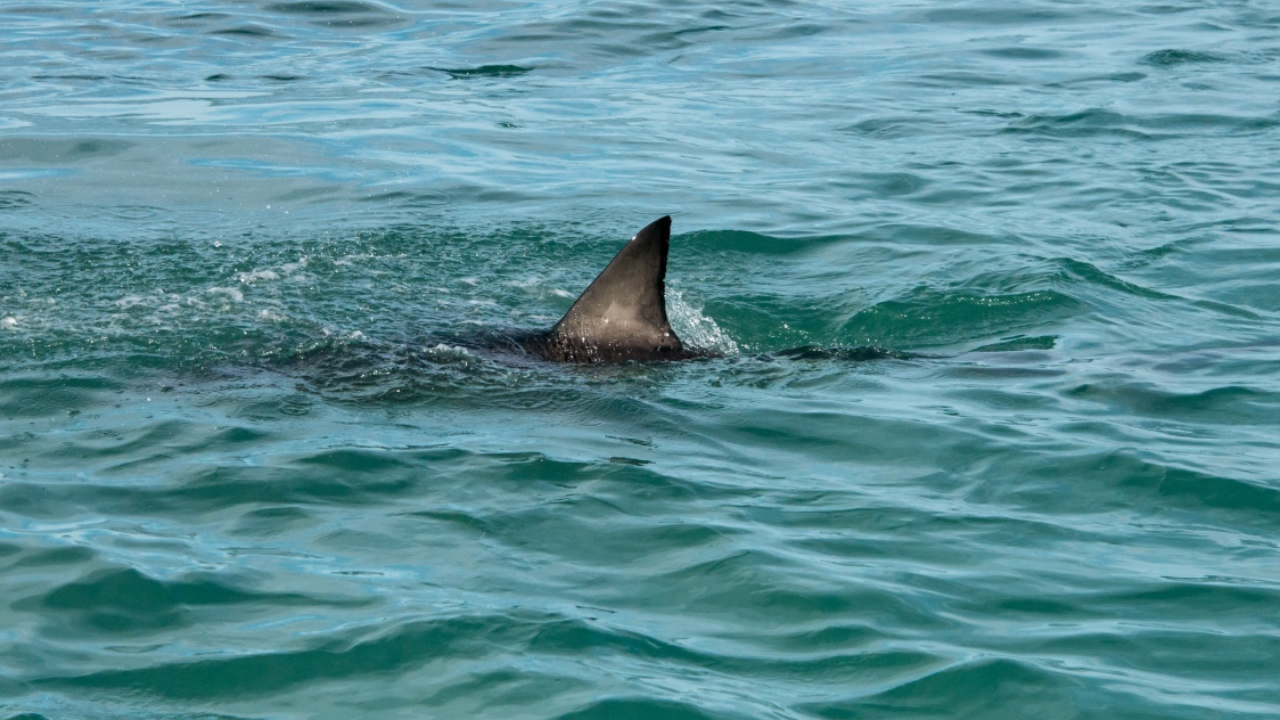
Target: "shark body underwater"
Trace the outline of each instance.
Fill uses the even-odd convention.
[[[530,361],[585,365],[590,364],[648,363],[725,357],[715,349],[687,346],[669,325],[665,295],[665,280],[672,219],[666,215],[644,227],[630,239],[550,330],[484,330],[465,334],[433,332],[406,345],[361,341],[338,348],[327,343],[296,354],[286,354],[274,369],[297,373],[323,385],[364,377],[377,366],[413,364],[411,347],[457,347],[506,365],[523,366]],[[848,347],[826,348],[805,346],[767,352],[754,356],[763,360],[793,359],[862,361],[919,356],[876,347]]]
[[[526,351],[554,362],[575,363],[601,363],[669,361],[716,356],[713,352],[687,347],[670,327],[665,303],[665,277],[670,238],[671,217],[665,216],[641,229],[618,253],[549,332],[531,334],[519,343]]]

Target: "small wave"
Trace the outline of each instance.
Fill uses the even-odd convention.
[[[592,701],[580,708],[558,716],[556,720],[616,720],[623,718],[673,720],[727,720],[738,717],[736,713],[731,715],[705,711],[690,702],[654,698],[635,697],[631,698],[613,698]]]
[[[290,14],[319,15],[344,14],[374,12],[383,12],[382,8],[371,3],[361,2],[354,0],[300,0],[292,2],[279,2],[268,5],[267,9],[278,12]]]
[[[275,30],[257,25],[236,25],[238,26],[212,30],[209,34],[226,36],[254,38],[273,38],[277,35]],[[228,75],[221,73],[207,77],[205,81],[220,81],[230,79]]]
[[[93,571],[81,578],[58,586],[38,597],[19,600],[15,606],[21,609],[41,609],[45,616],[73,632],[120,634],[136,637],[141,633],[160,632],[189,625],[196,609],[206,606],[247,605],[334,605],[334,601],[299,594],[260,592],[238,588],[223,581],[197,575],[175,580],[164,580],[151,577],[135,569],[117,567]],[[352,605],[343,600],[337,605]]]
[[[309,19],[310,24],[330,28],[348,28],[352,29],[375,28],[405,24],[407,21],[402,14],[391,7],[377,3],[354,0],[298,0],[286,2],[278,2],[267,5],[266,10]]]
[[[1126,114],[1098,108],[1091,108],[1072,113],[1056,115],[1031,115],[1020,118],[1006,126],[1002,132],[1058,138],[1088,138],[1112,136],[1148,140],[1167,139],[1216,130],[1226,132],[1266,132],[1280,124],[1275,115],[1257,116],[1244,116],[1208,113],[1163,113],[1146,115]]]
[[[17,210],[27,208],[33,205],[35,196],[31,193],[23,191],[5,190],[0,190],[0,211],[7,210]]]
[[[810,243],[803,240],[775,237],[753,232],[737,230],[709,230],[690,233],[682,238],[683,243],[710,251],[721,251],[780,255],[794,253],[805,249]]]
[[[1147,54],[1141,59],[1144,64],[1159,67],[1169,67],[1186,64],[1218,63],[1227,61],[1226,57],[1215,53],[1176,49],[1166,49]]]
[[[975,659],[945,664],[941,662],[928,672],[874,694],[826,703],[806,703],[803,709],[819,718],[871,718],[908,716],[918,718],[991,717],[1001,715],[1004,708],[1015,706],[1024,717],[1074,717],[1079,715],[1078,682],[1068,670],[1043,667],[1038,664],[1015,659],[980,657]]]
[[[1066,393],[1072,398],[1091,401],[1125,409],[1137,416],[1167,421],[1204,423],[1208,425],[1237,425],[1250,426],[1270,423],[1280,405],[1280,395],[1238,385],[1220,386],[1200,391],[1176,392],[1148,383],[1126,382],[1118,384],[1086,384],[1077,386]]]
[[[539,618],[516,618],[504,616],[465,616],[407,623],[378,636],[353,639],[335,638],[313,644],[310,648],[248,654],[233,654],[191,661],[177,661],[138,668],[105,670],[72,677],[47,677],[36,680],[36,684],[101,689],[128,689],[163,697],[189,699],[237,699],[245,695],[271,695],[296,686],[321,681],[405,671],[441,658],[485,655],[495,651],[495,643],[514,644],[541,625]],[[372,628],[360,628],[356,632],[377,630]]]
[[[429,69],[449,75],[452,79],[462,79],[482,77],[502,78],[519,76],[532,72],[533,68],[514,65],[483,65],[469,68],[442,68],[434,67]]]
[[[1057,115],[1032,115],[1021,118],[1006,126],[1004,133],[1031,134],[1058,137],[1083,138],[1087,137],[1114,136],[1145,140],[1152,139],[1149,133],[1135,127],[1136,123],[1135,119],[1116,112],[1095,108],[1072,113]]]
[[[1158,514],[1176,513],[1187,510],[1207,510],[1230,514],[1230,519],[1222,518],[1223,526],[1244,529],[1246,523],[1272,532],[1280,515],[1280,489],[1270,477],[1254,478],[1234,477],[1223,470],[1195,469],[1179,466],[1167,460],[1140,457],[1132,450],[1118,450],[1072,458],[1062,458],[1054,466],[1027,471],[1033,477],[1072,478],[1084,498],[1088,498],[1087,511],[1092,512],[1111,507],[1125,507],[1128,511]],[[1065,503],[1059,509],[1068,509]]]
[[[942,293],[931,289],[920,288],[901,299],[884,301],[856,313],[841,325],[839,336],[846,342],[862,346],[900,347],[906,346],[939,346],[982,340],[993,336],[1012,335],[1070,317],[1083,309],[1083,305],[1073,297],[1053,290],[1037,290],[1026,292],[981,295],[961,292]]]
[[[123,387],[119,382],[102,377],[84,376],[77,377],[63,376],[54,378],[10,376],[0,380],[0,415],[9,418],[32,418],[62,415],[73,411],[78,412],[102,401],[103,397],[119,392]]]
[[[1059,338],[1054,335],[1044,335],[1031,337],[1019,336],[1004,339],[998,342],[986,344],[975,349],[971,352],[983,352],[987,353],[1025,351],[1030,350],[1051,350],[1055,348]]]

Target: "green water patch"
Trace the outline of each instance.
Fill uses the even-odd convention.
[[[823,242],[823,238],[786,238],[739,230],[705,230],[678,235],[672,239],[673,253],[684,254],[686,246],[700,253],[693,258],[701,257],[703,253],[740,253],[758,255],[789,255],[801,252]]]
[[[120,381],[104,377],[86,376],[77,377],[62,375],[55,377],[28,375],[0,379],[0,417],[9,420],[24,418],[48,418],[80,413],[91,407],[111,401],[125,387]]]
[[[118,139],[96,138],[65,139],[17,136],[0,140],[0,161],[13,161],[17,160],[45,165],[75,164],[91,160],[98,160],[122,155],[135,146],[134,142]]]
[[[14,211],[31,207],[35,202],[36,199],[33,193],[23,191],[5,190],[0,190],[0,211]]]

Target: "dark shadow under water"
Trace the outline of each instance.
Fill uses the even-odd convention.
[[[295,379],[303,390],[348,399],[390,399],[409,400],[446,393],[472,396],[498,387],[531,389],[560,379],[672,368],[691,365],[759,363],[770,364],[851,363],[922,359],[927,356],[878,347],[830,347],[806,346],[746,355],[727,355],[713,350],[694,348],[677,361],[629,361],[617,363],[556,363],[539,354],[537,342],[543,333],[529,330],[486,330],[468,334],[432,333],[396,340],[345,339],[325,338],[267,351],[254,364],[256,368]]]

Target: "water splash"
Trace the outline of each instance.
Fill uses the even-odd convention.
[[[668,288],[666,292],[668,319],[673,328],[686,345],[727,355],[737,355],[740,351],[738,344],[721,329],[713,319],[703,314],[701,306],[696,306],[684,299],[681,291]]]

